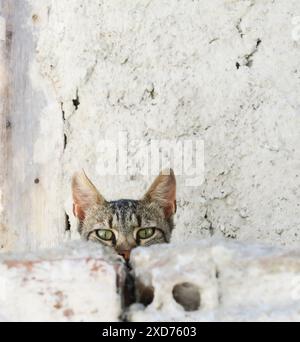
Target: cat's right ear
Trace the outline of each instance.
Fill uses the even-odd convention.
[[[156,202],[164,211],[165,217],[168,218],[172,216],[172,215],[176,213],[176,182],[175,175],[172,169],[168,169],[161,172],[159,176],[157,177],[144,197],[144,200],[151,202]]]
[[[106,203],[105,199],[101,195],[93,184],[86,175],[84,171],[75,173],[72,179],[72,184],[73,206],[73,212],[76,217],[81,221],[85,220],[86,213],[88,209],[97,204],[102,205]]]

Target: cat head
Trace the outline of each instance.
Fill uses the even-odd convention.
[[[138,246],[149,246],[155,244],[165,243],[170,241],[171,234],[174,227],[173,221],[173,217],[176,211],[176,180],[173,170],[169,169],[160,173],[142,199],[138,200],[123,199],[114,201],[106,201],[84,172],[80,172],[75,174],[72,181],[73,205],[73,211],[78,220],[78,226],[79,232],[84,239],[94,241],[113,248],[128,261],[129,259],[131,250]]]

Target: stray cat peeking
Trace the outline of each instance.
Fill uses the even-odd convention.
[[[172,231],[174,227],[173,218],[176,211],[176,180],[173,170],[169,169],[160,173],[150,188],[141,200],[133,200],[123,199],[115,201],[106,201],[83,171],[75,174],[72,181],[73,205],[73,211],[78,220],[78,228],[79,232],[84,239],[94,241],[113,248],[128,261],[130,257],[130,253],[132,249],[138,246],[148,246],[154,244],[158,244],[165,243],[170,241]]]

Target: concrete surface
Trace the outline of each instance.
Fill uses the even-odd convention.
[[[136,281],[137,300],[139,304],[132,305],[128,313],[129,319],[133,321],[241,321],[300,321],[300,251],[272,248],[261,245],[252,245],[234,242],[206,240],[187,244],[172,244],[161,248],[153,246],[147,249],[137,249],[132,256],[132,263]]]
[[[29,253],[15,255],[11,254],[1,254],[0,259],[0,321],[27,322],[80,322],[119,321],[122,313],[121,287],[125,280],[124,268],[119,258],[115,255],[97,245],[80,242],[73,242],[58,249],[54,249],[33,254]]]

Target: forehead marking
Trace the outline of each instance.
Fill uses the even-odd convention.
[[[112,222],[112,226],[117,226],[119,221],[119,219],[117,213],[114,213],[113,215]]]
[[[130,216],[130,221],[133,226],[140,226],[138,218],[138,215],[134,214],[136,213],[131,213]]]
[[[137,205],[138,201],[130,200],[117,200],[119,201],[114,201],[110,202],[110,206],[112,210],[113,214],[113,224],[116,225],[126,225],[126,222],[134,220],[138,222],[136,218],[135,211],[136,213]]]

